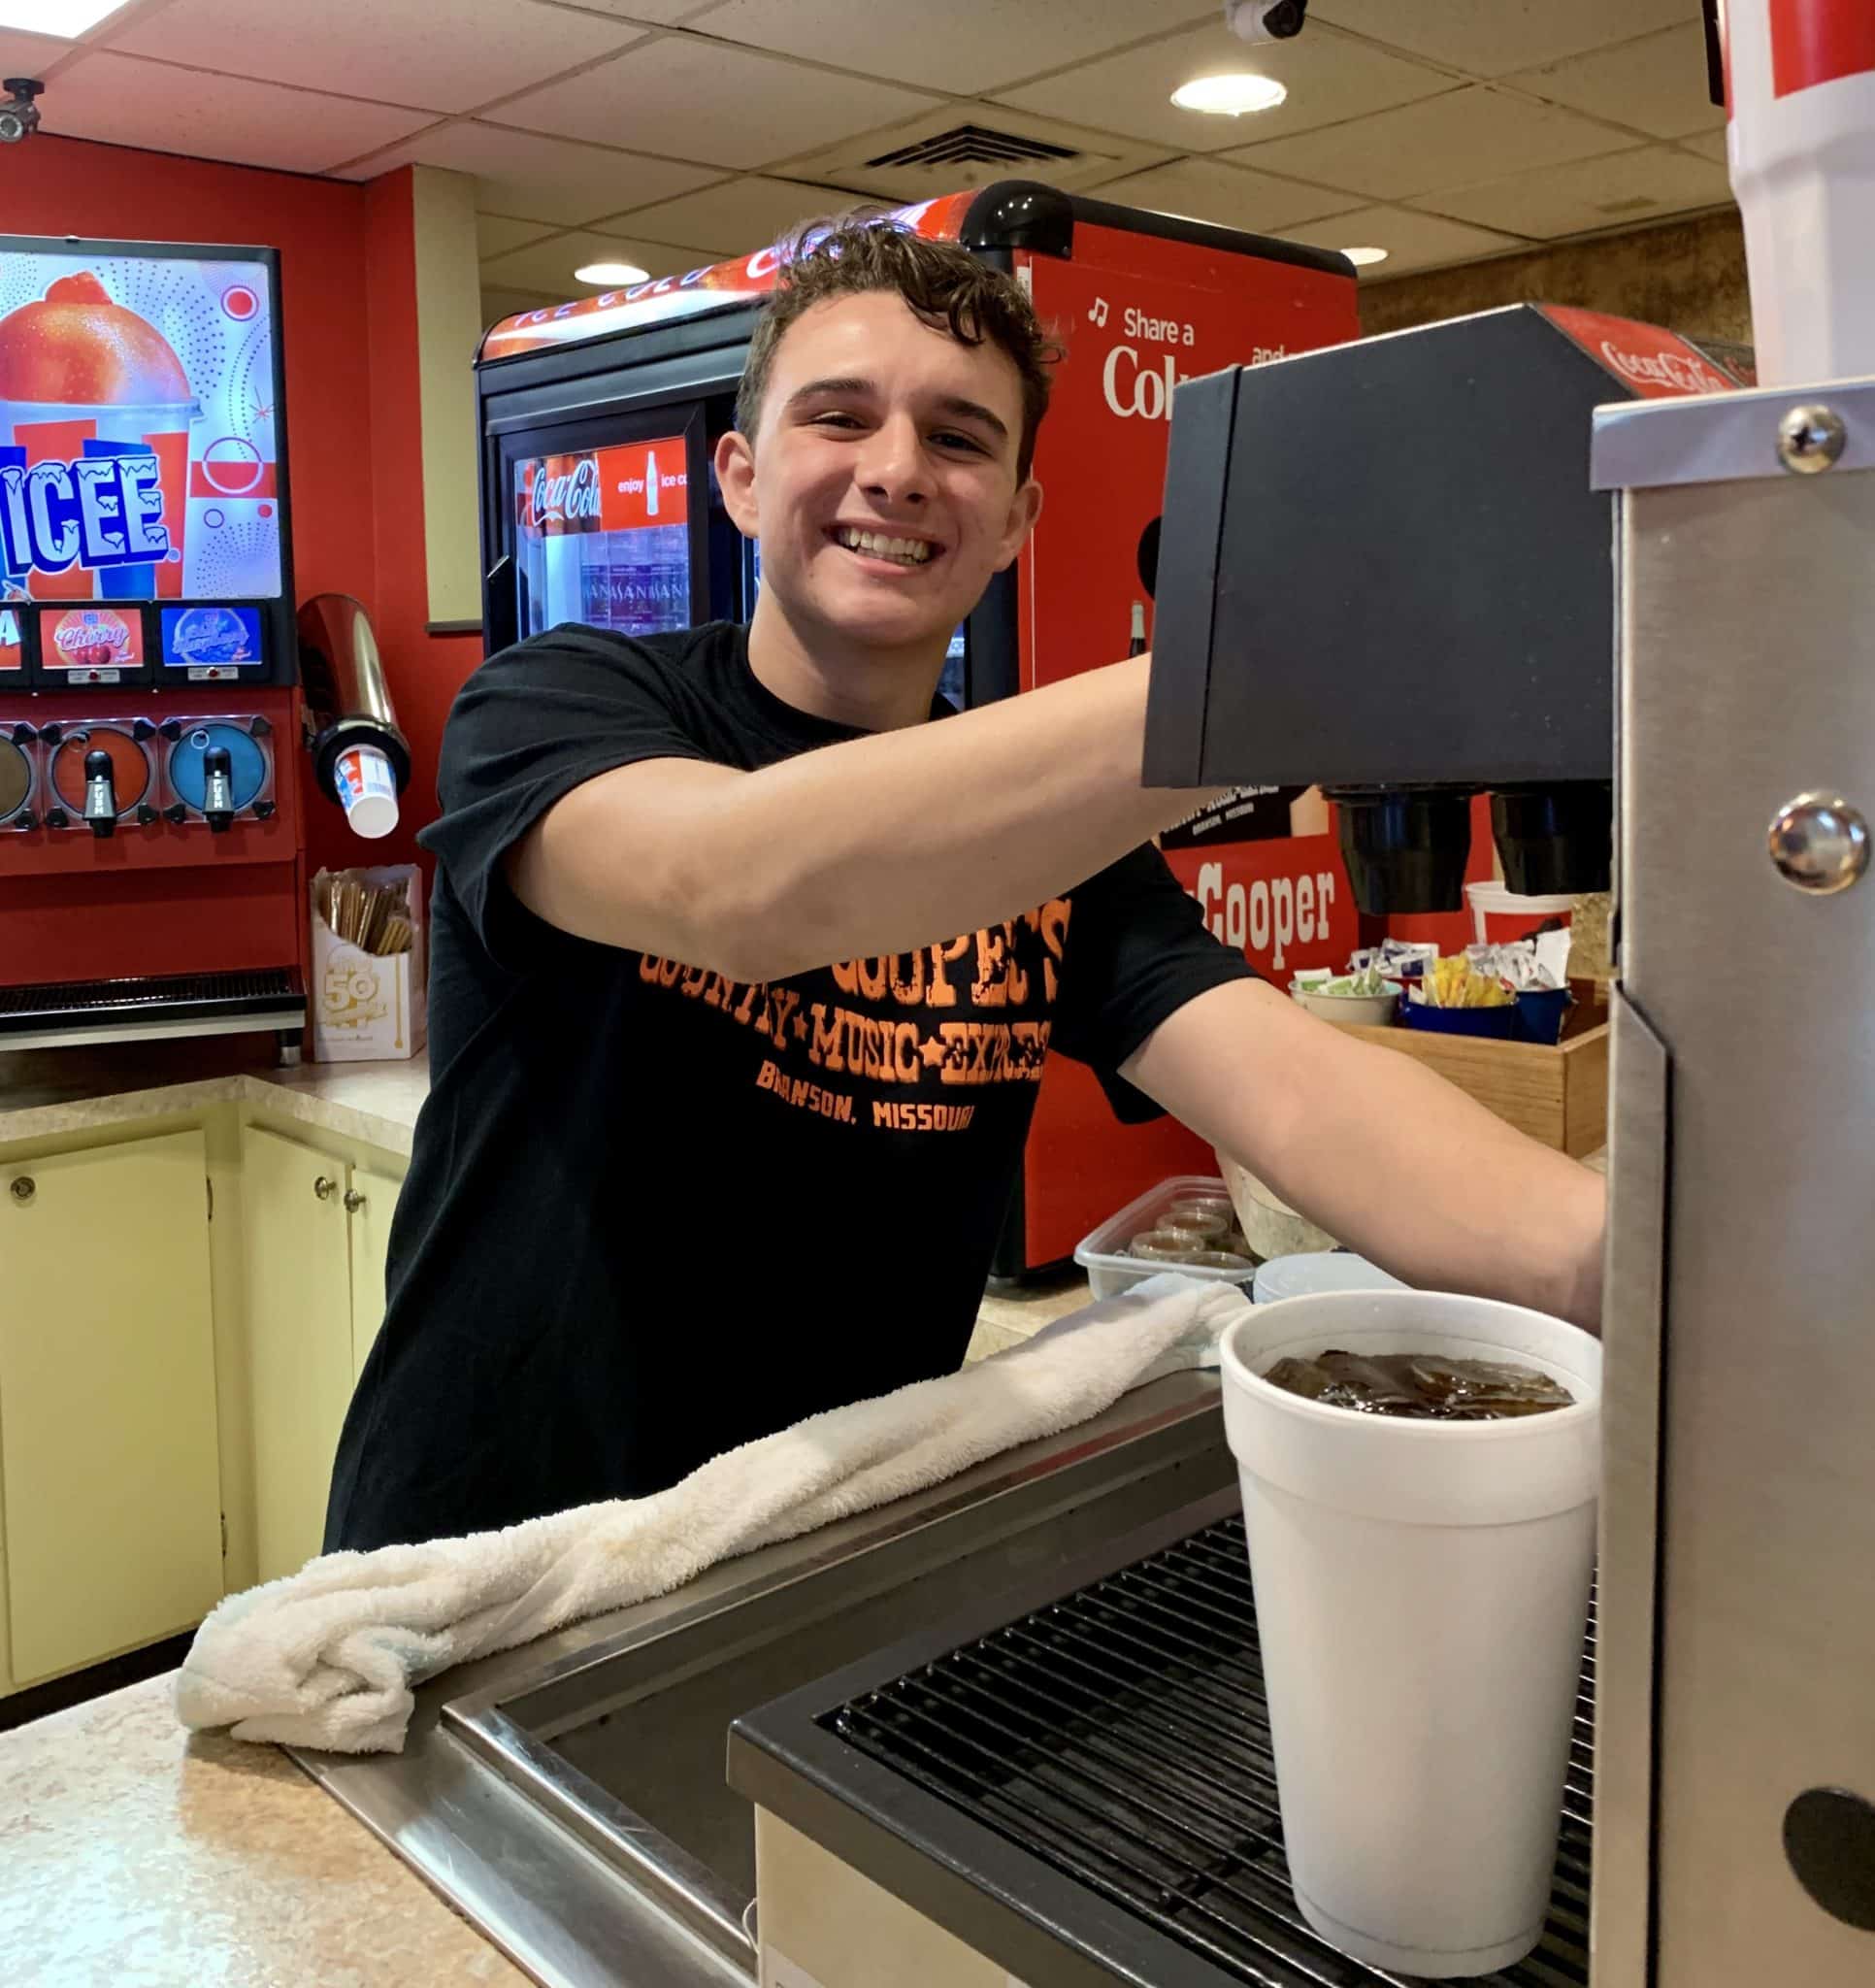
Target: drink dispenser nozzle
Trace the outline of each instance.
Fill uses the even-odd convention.
[[[212,833],[223,833],[231,826],[234,812],[231,754],[225,746],[210,746],[203,754],[204,789],[203,813]]]
[[[118,810],[115,789],[113,763],[109,752],[93,747],[85,753],[83,761],[84,794],[82,813],[94,836],[101,839],[114,836]]]

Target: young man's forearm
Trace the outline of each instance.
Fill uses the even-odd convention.
[[[530,908],[563,929],[752,979],[772,978],[847,958],[906,951],[1010,917],[1073,886],[1189,811],[1201,796],[1142,789],[1140,774],[1149,658],[1142,656],[954,718],[825,746],[750,774],[686,761],[655,761],[596,778],[558,804],[510,858],[510,879]]]
[[[1245,981],[1203,994],[1170,1018],[1127,1066],[1131,1079],[1332,1235],[1415,1285],[1504,1298],[1597,1327],[1605,1183],[1588,1169],[1517,1132],[1455,1087],[1404,1054],[1342,1035],[1265,984]]]

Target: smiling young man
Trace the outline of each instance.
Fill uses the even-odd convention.
[[[1505,1296],[1592,1322],[1598,1309],[1602,1185],[1401,1057],[1355,1044],[1279,996],[1211,936],[1149,842],[1195,798],[1139,786],[1149,657],[1116,663],[992,708],[953,715],[935,696],[950,633],[1023,545],[1042,502],[1030,471],[1053,354],[1022,290],[956,248],[852,223],[797,258],[754,336],[733,432],[715,455],[729,514],[762,548],[763,587],[753,619],[638,641],[569,624],[491,658],[463,689],[444,741],[430,1004],[434,1081],[394,1227],[388,1312],[344,1428],[328,1519],[328,1549],[456,1534],[669,1485],[710,1455],[826,1408],[954,1369],[964,1354],[1048,1050],[1090,1062],[1124,1118],[1169,1110],[1331,1229],[1416,1282]]]

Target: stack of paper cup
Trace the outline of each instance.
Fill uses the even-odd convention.
[[[1860,376],[1875,370],[1875,9],[1868,0],[1730,0],[1726,12],[1730,176],[1744,222],[1759,379],[1765,385],[1791,385]]]
[[[1227,1436],[1238,1463],[1287,1855],[1297,1902],[1309,1926],[1365,1963],[1431,1978],[1477,1974],[1512,1965],[1539,1941],[1551,1889],[1592,1577],[1598,1468],[1600,1344],[1565,1322],[1491,1301],[1402,1290],[1329,1292],[1258,1307],[1228,1333],[1222,1351]],[[1525,1417],[1464,1423],[1398,1419],[1336,1409],[1270,1385],[1261,1377],[1278,1359],[1337,1348],[1373,1353],[1425,1351],[1533,1366],[1570,1388],[1574,1406]]]
[[[395,775],[386,755],[375,746],[355,745],[341,750],[333,765],[333,781],[352,831],[367,839],[379,839],[391,833],[400,818]]]

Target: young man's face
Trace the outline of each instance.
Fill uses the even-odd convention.
[[[821,629],[846,643],[896,649],[941,642],[980,598],[990,577],[1012,562],[1039,509],[1039,486],[1016,478],[1022,423],[1022,387],[1014,362],[993,345],[967,346],[919,318],[896,293],[881,291],[816,304],[786,331],[775,350],[756,436],[725,436],[716,464],[730,514],[744,534],[761,540],[762,580],[805,638]]]

